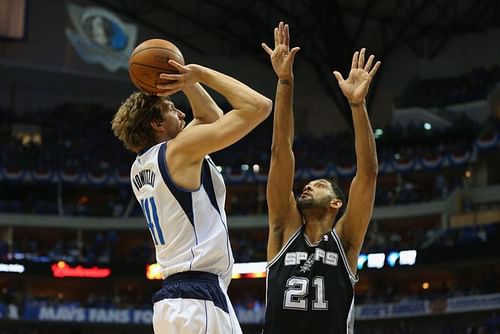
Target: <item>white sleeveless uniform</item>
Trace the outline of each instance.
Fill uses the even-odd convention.
[[[191,191],[180,188],[171,180],[166,162],[166,151],[167,143],[159,143],[136,157],[131,169],[131,182],[134,193],[143,210],[155,246],[157,262],[160,266],[164,284],[163,288],[153,296],[154,305],[153,326],[156,334],[219,333],[242,333],[227,294],[227,288],[231,279],[233,258],[228,235],[226,215],[224,210],[225,196],[225,186],[222,176],[208,156],[203,160],[201,174],[201,184],[198,190]]]

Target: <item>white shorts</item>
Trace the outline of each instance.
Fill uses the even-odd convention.
[[[234,311],[226,292],[221,286],[218,276],[210,273],[192,271],[175,274],[165,279],[162,289],[156,293],[153,299],[154,303],[153,322],[154,334],[241,334],[242,332]]]

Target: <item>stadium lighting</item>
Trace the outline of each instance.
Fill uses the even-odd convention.
[[[425,122],[424,125],[424,129],[427,130],[431,130],[432,128],[432,127],[431,123]]]
[[[242,164],[240,168],[241,168],[241,171],[248,171],[249,169],[249,165],[247,164]]]
[[[151,264],[146,266],[146,276],[148,280],[161,280],[162,278],[159,264],[155,263]]]
[[[266,277],[266,270],[267,262],[250,262],[248,263],[235,263],[233,266],[233,272],[232,277],[233,279],[246,278],[262,278]]]
[[[260,171],[260,166],[258,164],[254,164],[252,167],[254,173],[259,173]]]
[[[387,254],[383,253],[362,253],[358,256],[357,267],[359,271],[365,267],[369,268],[382,269],[386,265],[391,268],[396,268],[405,265],[414,265],[416,262],[417,250],[406,250],[402,251],[393,251]],[[264,261],[260,262],[254,262],[234,263],[233,267],[232,276],[233,279],[251,278],[265,278],[267,275],[267,262]],[[151,280],[162,279],[160,272],[160,268],[157,263],[146,265],[146,277]],[[306,260],[308,258],[298,259],[299,263]]]
[[[415,250],[405,250],[407,251],[402,251],[399,253],[400,257],[400,265],[414,265],[416,261],[417,251]]]
[[[385,254],[383,253],[370,253],[372,254],[368,254],[368,265],[367,263],[368,268],[375,268],[379,269],[383,267],[384,266],[385,258]]]
[[[25,266],[21,264],[17,264],[15,263],[11,264],[5,263],[0,263],[0,272],[14,273],[18,273],[20,274],[24,273],[25,269]]]
[[[395,267],[396,265],[396,263],[400,256],[399,252],[391,252],[387,257],[387,262],[390,267]]]
[[[368,259],[366,254],[360,254],[358,258],[357,266],[358,270],[362,269],[364,264],[366,263],[367,259]]]
[[[376,139],[377,139],[382,136],[384,132],[383,129],[379,128],[377,128],[376,130],[375,128],[374,134]]]

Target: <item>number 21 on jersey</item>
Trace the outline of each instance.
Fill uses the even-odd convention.
[[[308,308],[309,280],[309,278],[292,276],[287,281],[287,291],[285,289],[283,307],[284,309],[303,310],[307,310]],[[312,303],[312,310],[328,310],[328,302],[325,298],[325,293],[324,276],[317,276],[313,278],[312,282],[315,292],[315,298]]]

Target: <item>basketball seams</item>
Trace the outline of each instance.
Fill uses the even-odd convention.
[[[129,68],[134,65],[139,66],[145,67],[157,70],[162,71],[162,73],[174,74],[178,74],[179,72],[178,70],[171,66],[168,68],[158,67],[140,63],[135,62],[129,64]],[[169,70],[169,68],[172,68],[174,70]]]
[[[184,65],[185,63],[182,53],[174,44],[166,40],[158,39],[152,39],[143,42],[134,49],[129,59],[128,70],[131,81],[139,89],[147,93],[153,94],[164,91],[155,86],[160,83],[169,84],[172,80],[159,79],[159,73],[178,74],[179,72],[176,68],[168,63],[169,60],[174,60]]]
[[[180,59],[184,60],[183,56],[181,53],[168,48],[155,46],[156,47],[147,47],[134,52],[134,53],[131,54],[130,58],[131,58],[144,51],[155,49],[166,51],[172,54],[173,54],[177,55]]]
[[[148,88],[152,88],[159,92],[160,90],[155,86],[149,85],[149,84],[141,80],[137,74],[132,70],[130,72],[132,80],[137,82],[138,83],[142,86],[144,86]],[[134,63],[130,65],[133,65],[140,66],[155,69],[163,71],[160,73],[168,73],[175,74],[179,72],[175,71],[177,72],[169,72],[168,70],[147,65]],[[166,83],[170,82],[173,80],[168,80],[170,81],[163,82]]]

